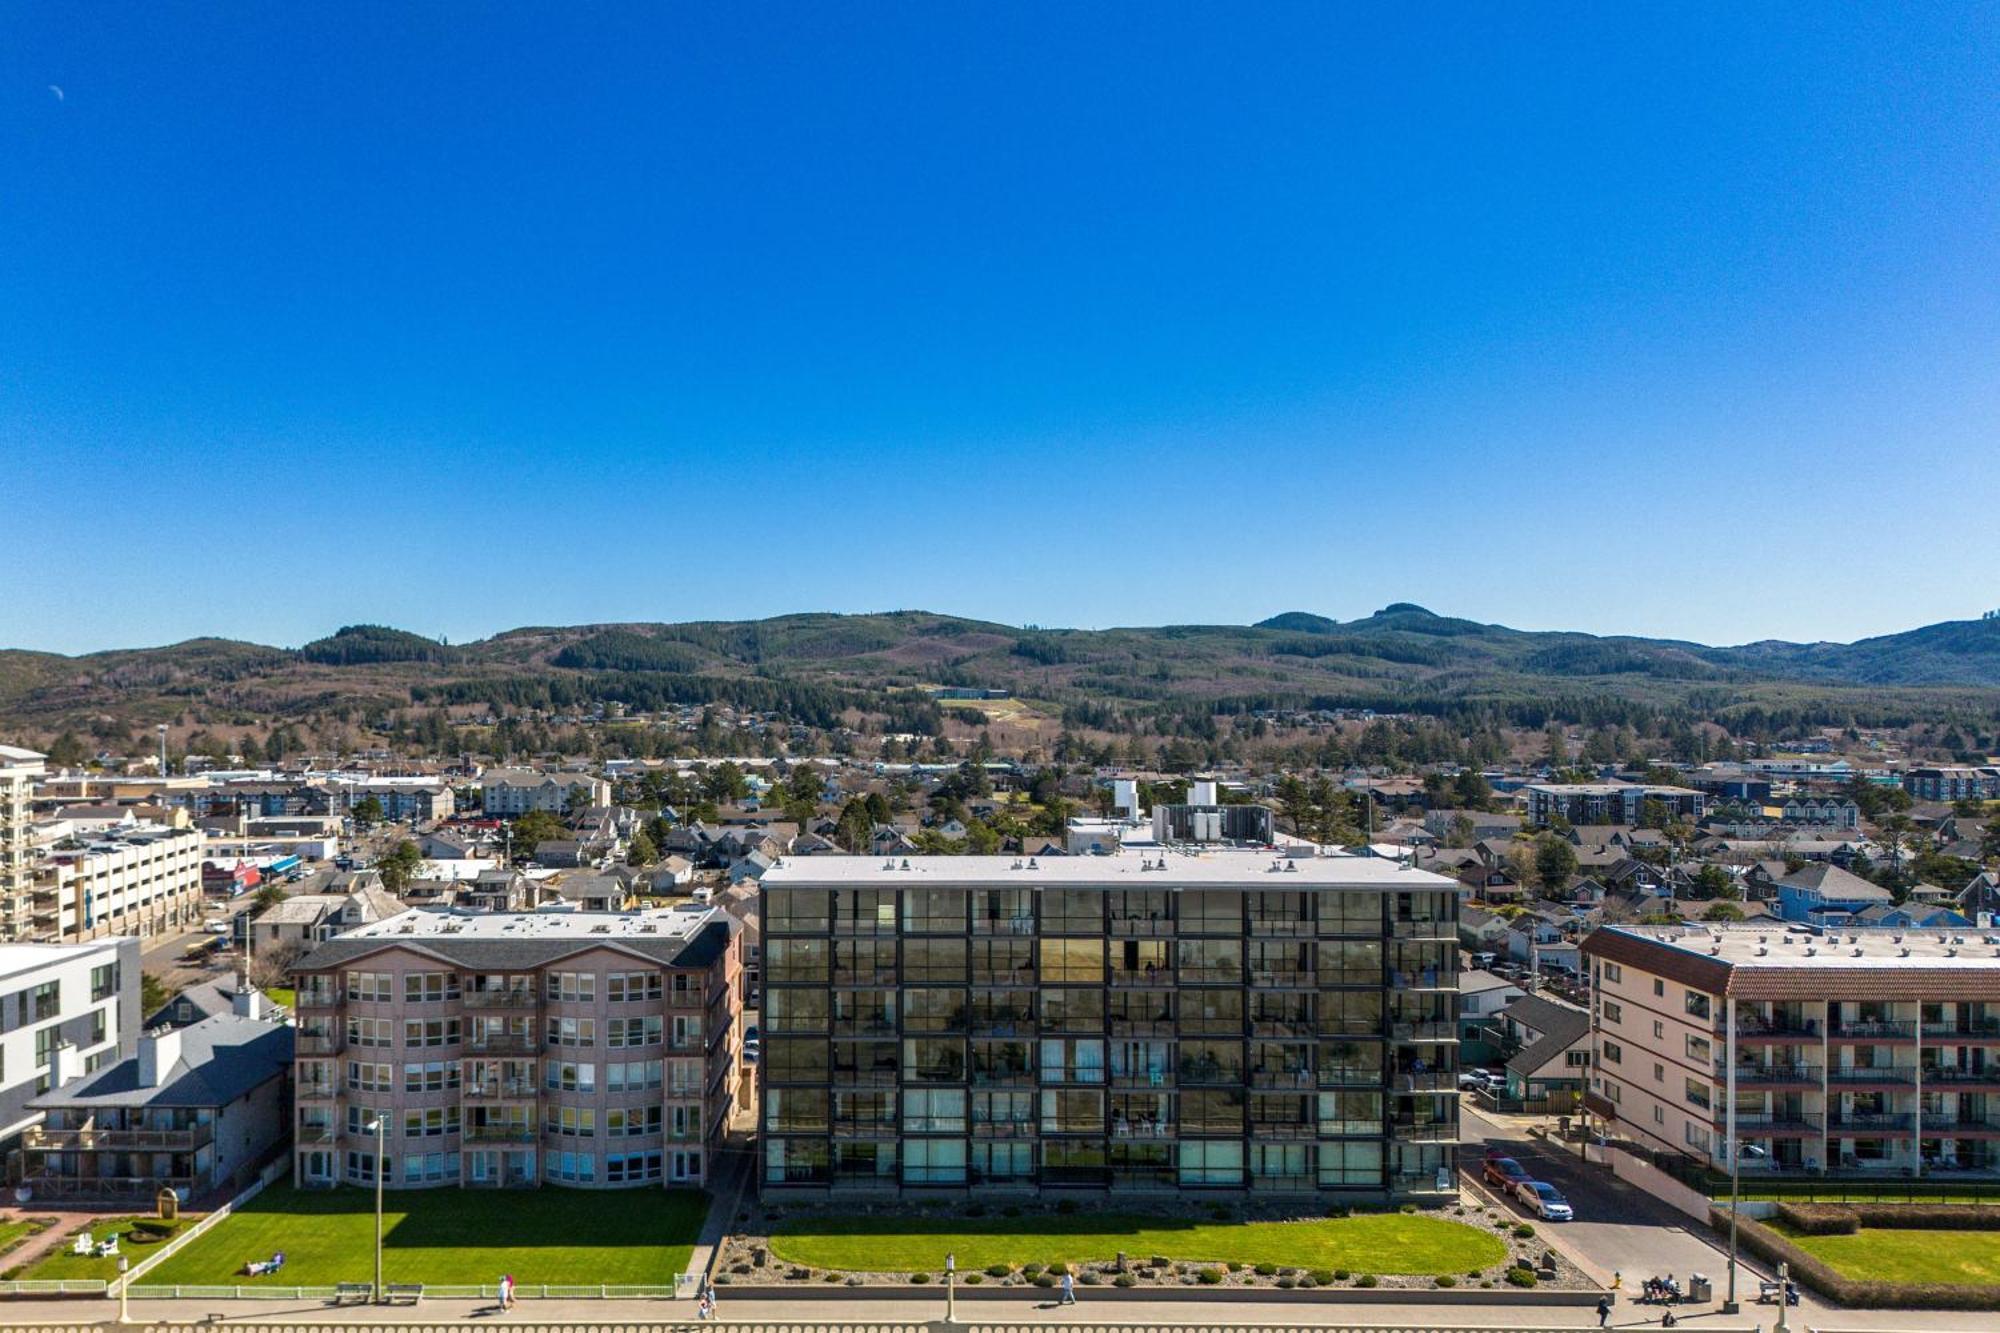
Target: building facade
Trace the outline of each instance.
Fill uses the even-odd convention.
[[[0,1143],[10,1140],[41,1118],[28,1104],[36,1097],[77,1074],[90,1072],[135,1052],[139,1020],[140,945],[137,939],[119,938],[80,944],[0,944]]]
[[[2000,935],[1876,929],[1830,932],[1745,925],[1705,928],[1604,927],[1583,944],[1595,981],[1590,1109],[1610,1122],[1611,1135],[1684,1154],[1715,1171],[1729,1171],[1731,1141],[1741,1142],[1740,1172],[1898,1178],[2000,1172]]]
[[[1570,784],[1539,783],[1525,786],[1528,823],[1543,828],[1558,819],[1573,826],[1596,825],[1637,825],[1643,818],[1647,804],[1656,803],[1663,807],[1667,817],[1695,821],[1702,819],[1708,801],[1705,792],[1683,787],[1609,782]]]
[[[30,816],[32,788],[45,771],[44,757],[40,753],[19,747],[0,745],[0,940],[27,939],[33,932],[33,901],[35,854]]]
[[[1938,766],[1913,769],[1902,776],[1901,786],[1916,801],[1951,803],[1961,800],[1982,800],[2000,794],[2000,775],[1993,770],[1967,766]]]
[[[494,769],[481,777],[482,812],[490,817],[511,818],[538,810],[561,815],[571,808],[604,805],[611,801],[611,788],[608,782],[591,774],[576,772],[546,773],[530,770]]]
[[[1457,883],[1380,858],[1181,848],[1053,858],[819,856],[781,861],[761,880],[764,973],[760,1182],[766,1195],[1061,1190],[1227,1191],[1365,1199],[1430,1197],[1447,1188],[1458,1120],[1456,1083]]]
[[[33,937],[47,941],[77,941],[117,935],[148,936],[177,932],[199,923],[202,907],[203,835],[194,828],[136,823],[60,838],[45,851],[35,879]]]
[[[731,1111],[741,1036],[735,1024],[739,944],[724,915],[709,908],[634,913],[410,911],[323,942],[296,966],[298,1026],[294,1179],[303,1186],[374,1183],[377,1121],[384,1125],[385,1178],[394,1187],[568,1185],[609,1188],[703,1185]]]

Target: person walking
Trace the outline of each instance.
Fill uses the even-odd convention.
[[[499,1284],[499,1300],[500,1308],[503,1312],[512,1309],[515,1303],[514,1292],[514,1279],[511,1274],[503,1274]]]
[[[1060,1281],[1061,1305],[1076,1305],[1074,1278],[1066,1271],[1062,1276]]]
[[[1600,1297],[1596,1307],[1599,1328],[1605,1328],[1608,1324],[1608,1319],[1612,1309],[1611,1299],[1607,1295]]]

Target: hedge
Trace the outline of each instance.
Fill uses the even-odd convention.
[[[1778,1204],[1776,1214],[1796,1232],[1807,1235],[1843,1235],[1856,1233],[1861,1227],[1860,1214],[1853,1208],[1837,1205],[1801,1204],[1787,1202]]]

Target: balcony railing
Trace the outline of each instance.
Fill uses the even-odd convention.
[[[462,1132],[463,1139],[468,1142],[495,1143],[532,1143],[538,1134],[534,1126],[521,1124],[483,1125],[474,1124],[465,1126]]]
[[[342,1030],[316,1031],[301,1029],[296,1034],[296,1053],[300,1055],[329,1055],[338,1054],[346,1048],[346,1034]]]
[[[1780,1063],[1768,1064],[1739,1062],[1735,1067],[1735,1077],[1739,1087],[1753,1086],[1788,1085],[1817,1086],[1822,1082],[1822,1067],[1815,1064],[1793,1063]],[[1718,1083],[1727,1083],[1730,1067],[1727,1061],[1717,1060],[1715,1064],[1715,1078]]]
[[[1915,1071],[1912,1067],[1884,1066],[1830,1067],[1827,1072],[1827,1081],[1833,1085],[1907,1085],[1913,1083]]]
[[[1395,920],[1390,923],[1390,936],[1397,939],[1444,939],[1457,940],[1455,923],[1440,920]]]
[[[69,1151],[192,1151],[213,1142],[214,1130],[212,1123],[175,1130],[149,1130],[80,1128],[72,1129],[50,1129],[38,1126],[29,1128],[23,1134],[23,1147],[30,1150]]]
[[[1834,1115],[1827,1124],[1831,1132],[1889,1132],[1910,1130],[1914,1124],[1913,1115],[1906,1113],[1848,1113]]]
[[[1253,1070],[1251,1076],[1251,1086],[1258,1089],[1299,1090],[1311,1089],[1316,1086],[1315,1076],[1310,1069],[1270,1069],[1266,1070]]]
[[[526,1055],[539,1053],[542,1049],[541,1039],[535,1034],[490,1033],[482,1035],[472,1035],[465,1040],[464,1049],[468,1054]]]
[[[1389,1086],[1396,1091],[1422,1092],[1442,1092],[1453,1093],[1457,1091],[1457,1069],[1441,1069],[1422,1072],[1395,1072],[1390,1075]]]
[[[1979,1085],[2000,1086],[2000,1067],[1991,1067],[1984,1069],[1968,1069],[1957,1067],[1928,1067],[1922,1070],[1922,1080],[1926,1086],[1944,1086]]]
[[[1455,1023],[1449,1020],[1428,1020],[1412,1022],[1392,1022],[1390,1026],[1391,1039],[1407,1041],[1445,1041],[1457,1039],[1457,1028]]]
[[[493,1082],[466,1084],[461,1091],[463,1098],[469,1100],[531,1100],[537,1096],[537,1086],[532,1080],[505,1080]]]
[[[1832,1026],[1831,1035],[1836,1039],[1859,1040],[1904,1040],[1912,1038],[1917,1028],[1913,1021],[1901,1020],[1857,1020],[1838,1023]]]
[[[1428,1142],[1439,1143],[1456,1142],[1461,1134],[1455,1121],[1421,1121],[1401,1119],[1395,1119],[1388,1122],[1392,1137],[1407,1142]]]
[[[295,1099],[302,1101],[323,1101],[336,1099],[342,1092],[340,1085],[331,1083],[301,1082],[295,1088]]]
[[[532,1009],[539,1004],[539,994],[530,990],[467,990],[461,993],[463,1006],[468,1009]]]
[[[1317,1072],[1318,1086],[1322,1088],[1369,1088],[1382,1086],[1384,1079],[1383,1070],[1379,1067],[1321,1066]]]
[[[333,1124],[299,1124],[295,1129],[294,1140],[298,1145],[315,1145],[333,1143],[338,1137],[338,1131]]]
[[[1922,1024],[1922,1034],[1927,1039],[1989,1039],[2000,1038],[2000,1019],[1959,1019],[1955,1020],[1933,1022],[1927,1021]]]
[[[339,1001],[337,992],[330,990],[312,990],[300,989],[295,996],[295,1006],[300,1009],[336,1008]]]
[[[1735,1119],[1739,1134],[1792,1130],[1819,1130],[1821,1123],[1820,1116],[1797,1112],[1739,1113]],[[1728,1121],[1725,1113],[1719,1113],[1714,1123],[1726,1129]]]

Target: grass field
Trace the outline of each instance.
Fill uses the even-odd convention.
[[[1298,1222],[1207,1223],[1117,1214],[950,1220],[876,1217],[812,1218],[783,1223],[771,1239],[772,1254],[783,1260],[815,1267],[862,1271],[941,1270],[946,1252],[954,1252],[961,1270],[1004,1264],[1105,1261],[1119,1254],[1193,1261],[1264,1263],[1388,1274],[1460,1274],[1500,1262],[1507,1254],[1505,1243],[1493,1235],[1461,1223],[1400,1213]]]
[[[1794,1244],[1853,1280],[1913,1283],[1969,1284],[2000,1284],[2000,1232],[1986,1230],[1864,1229],[1847,1235],[1801,1235],[1773,1222]]]
[[[492,1284],[508,1272],[523,1284],[669,1285],[685,1269],[706,1212],[706,1198],[697,1191],[625,1190],[437,1190],[388,1191],[384,1200],[384,1281],[441,1284]],[[276,1187],[267,1190],[147,1275],[147,1283],[194,1284],[234,1282],[246,1263],[284,1251],[288,1260],[273,1284],[324,1285],[373,1277],[373,1194],[357,1187],[315,1192]]]
[[[71,1237],[87,1228],[78,1228],[65,1235],[61,1244],[21,1274],[22,1279],[45,1280],[80,1280],[99,1279],[109,1281],[117,1276],[117,1258],[80,1257],[70,1253]],[[130,1215],[95,1219],[87,1229],[95,1240],[109,1239],[112,1235],[124,1236],[136,1219]],[[135,1264],[149,1253],[148,1247],[134,1245],[121,1240],[121,1251]]]
[[[289,1010],[296,1008],[296,989],[291,987],[270,987],[265,992],[268,998]]]

